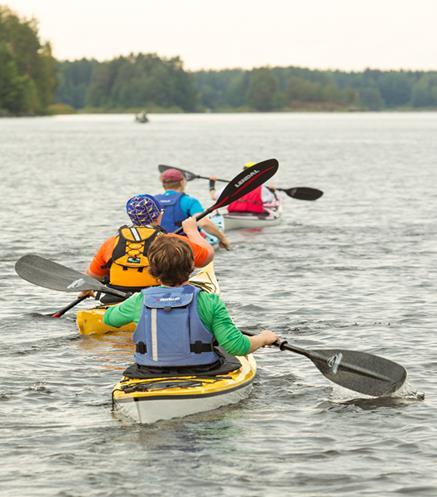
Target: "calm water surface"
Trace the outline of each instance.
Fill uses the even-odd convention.
[[[149,125],[136,124],[130,116],[85,116],[0,120],[0,214],[2,233],[0,244],[0,436],[0,494],[9,497],[79,497],[163,495],[218,496],[437,496],[437,333],[436,259],[437,255],[437,114],[255,115],[152,115]],[[261,232],[232,232],[233,252],[217,254],[216,268],[225,298],[238,325],[255,330],[269,327],[300,346],[356,349],[385,356],[402,364],[409,370],[409,391],[422,391],[427,396],[423,402],[406,393],[392,400],[354,399],[327,382],[310,361],[290,353],[267,349],[257,353],[259,372],[252,396],[239,406],[146,427],[119,420],[111,413],[111,389],[131,359],[132,347],[125,335],[81,338],[76,330],[73,311],[58,321],[40,316],[65,305],[73,297],[32,286],[14,275],[14,262],[23,254],[35,252],[82,271],[101,242],[126,220],[123,203],[134,193],[159,191],[157,164],[162,163],[184,167],[202,175],[235,176],[244,162],[262,160],[276,156],[281,166],[274,182],[280,187],[311,186],[324,190],[325,196],[313,203],[284,198],[284,224]],[[208,204],[207,181],[190,182],[189,191]]]

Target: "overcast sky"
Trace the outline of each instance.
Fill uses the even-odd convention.
[[[181,55],[187,69],[238,67],[250,67],[266,65],[294,65],[315,68],[335,68],[347,70],[361,70],[367,67],[387,69],[437,69],[437,0],[180,0],[0,0],[24,17],[34,16],[38,19],[42,38],[51,42],[56,57],[60,59],[75,59],[83,57],[92,57],[102,60],[133,52],[155,52],[162,56]]]

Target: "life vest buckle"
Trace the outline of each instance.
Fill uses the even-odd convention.
[[[190,351],[194,353],[199,354],[205,352],[212,352],[214,349],[212,344],[208,343],[202,342],[198,340],[191,344],[190,345]]]
[[[147,352],[147,348],[145,343],[141,341],[136,344],[136,352],[140,354],[146,354]]]

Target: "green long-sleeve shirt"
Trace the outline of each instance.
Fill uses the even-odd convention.
[[[197,301],[199,317],[204,325],[213,335],[221,347],[227,352],[233,355],[245,355],[249,352],[250,344],[249,340],[235,325],[232,320],[224,303],[218,295],[200,291],[198,295]],[[132,322],[138,323],[141,316],[143,304],[143,297],[141,293],[136,293],[120,304],[110,307],[105,313],[103,319],[104,323],[110,326],[119,327],[125,324]]]

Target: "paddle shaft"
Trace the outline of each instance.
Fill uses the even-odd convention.
[[[60,318],[61,316],[84,300],[89,297],[89,295],[85,295],[79,297],[69,304],[54,313],[49,316],[55,318]]]
[[[228,183],[230,181],[228,180],[216,178],[215,181],[218,182]],[[196,175],[196,178],[201,179],[210,180],[210,178],[209,177],[199,176],[201,175]]]
[[[294,187],[292,188],[268,188],[272,191],[276,191],[275,190],[283,192],[288,196],[295,199],[302,200],[312,201],[316,200],[322,196],[323,192],[318,189],[307,187]],[[210,177],[206,177],[201,175],[196,174],[190,171],[175,167],[164,165],[159,165],[158,168],[161,173],[167,170],[171,169],[175,169],[181,172],[185,178],[186,181],[191,181],[195,179],[203,179],[211,181]],[[218,178],[213,181],[227,183],[230,181],[223,179]]]

